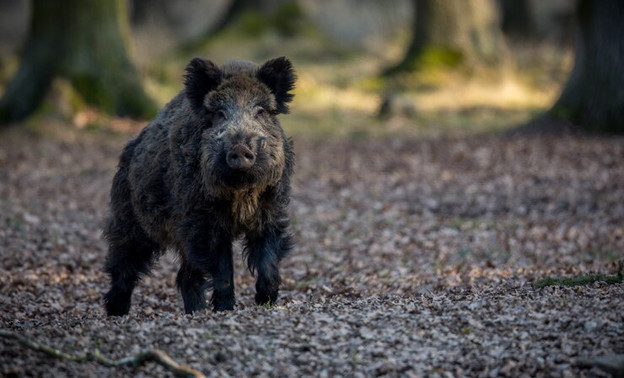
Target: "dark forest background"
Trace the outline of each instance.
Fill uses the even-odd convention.
[[[586,1],[436,0],[354,1],[271,0],[97,1],[1,0],[0,9],[0,118],[6,127],[41,114],[79,126],[106,127],[108,115],[147,119],[181,88],[181,73],[189,58],[200,55],[221,63],[229,59],[263,60],[284,54],[293,60],[300,76],[294,115],[285,125],[294,132],[353,134],[478,132],[514,129],[523,124],[522,130],[556,132],[570,128],[603,133],[622,133],[624,94],[622,25],[623,5],[618,1]]]

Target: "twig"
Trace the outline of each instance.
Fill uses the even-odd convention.
[[[38,342],[32,339],[14,332],[4,330],[0,330],[0,337],[8,339],[13,339],[23,346],[33,350],[42,352],[50,356],[64,360],[79,362],[93,361],[108,367],[129,366],[140,366],[150,362],[154,362],[162,366],[180,377],[186,377],[205,378],[204,374],[199,371],[187,366],[178,363],[163,351],[156,349],[147,350],[132,356],[125,357],[115,360],[110,359],[105,357],[96,349],[92,352],[82,355],[73,355],[65,353],[60,350]]]

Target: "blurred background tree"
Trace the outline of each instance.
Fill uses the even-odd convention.
[[[187,47],[193,48],[205,41],[206,37],[216,33],[222,23],[226,20],[234,5],[235,0],[180,0],[176,1],[162,0],[132,0],[128,2],[130,10],[130,18],[132,29],[132,34],[138,62],[142,64],[149,64],[151,60],[158,59],[179,49]]]
[[[33,0],[29,34],[22,51],[19,69],[7,86],[0,102],[0,123],[15,122],[23,119],[36,110],[49,90],[53,79],[59,77],[66,79],[85,102],[112,114],[135,117],[148,117],[155,114],[156,107],[143,90],[141,78],[128,53],[128,46],[130,39],[126,0],[70,0],[58,2],[43,0]]]
[[[504,61],[505,47],[496,6],[493,0],[413,0],[413,16],[411,41],[403,58],[398,64],[385,71],[386,75],[403,71],[417,69],[424,66],[438,66],[455,67],[467,64],[474,66],[483,65],[494,66]]]
[[[518,39],[528,39],[536,37],[537,33],[537,26],[534,17],[531,0],[499,0],[500,11],[501,15],[501,28],[504,33],[509,36]]]
[[[358,128],[377,133],[392,129],[415,130],[424,124],[449,125],[449,130],[485,129],[497,123],[496,131],[525,121],[554,107],[547,113],[583,126],[586,130],[620,132],[621,55],[620,39],[611,36],[621,35],[621,2],[607,0],[595,3],[581,0],[397,0],[390,2],[378,0],[182,0],[173,2],[164,0],[67,1],[55,3],[38,0],[0,0],[0,84],[3,90],[0,111],[3,121],[20,119],[34,112],[55,83],[69,84],[78,101],[104,113],[146,118],[155,111],[150,98],[161,105],[180,89],[182,67],[191,56],[205,56],[221,62],[233,58],[260,60],[287,54],[298,66],[301,78],[297,91],[299,111],[290,118],[301,130],[320,129],[349,133]],[[374,117],[387,93],[397,92],[404,111],[395,112],[382,121]],[[571,27],[575,8],[579,17],[580,36],[575,62],[572,52]],[[379,77],[385,66],[392,75]],[[440,74],[428,74],[431,69],[441,68]],[[558,90],[569,76],[563,91]]]
[[[283,14],[285,9],[291,9],[297,2],[290,0],[181,0],[177,1],[159,0],[129,0],[132,29],[139,62],[148,64],[151,59],[157,59],[167,54],[178,51],[195,51],[201,48],[208,40],[236,22],[242,17],[253,18],[255,23],[269,24],[275,21],[276,17],[285,17],[294,15]]]
[[[576,12],[578,29],[574,67],[560,97],[549,112],[557,118],[569,121],[590,132],[617,133],[624,134],[624,0],[579,0]]]

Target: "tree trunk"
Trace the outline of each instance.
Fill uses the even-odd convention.
[[[537,28],[532,9],[532,4],[531,0],[499,0],[499,3],[502,17],[501,24],[502,31],[507,35],[517,39],[531,39],[537,36]]]
[[[142,86],[139,74],[128,55],[129,28],[126,4],[125,0],[66,0],[62,1],[34,0],[30,32],[24,48],[19,69],[14,77],[8,84],[3,97],[0,101],[0,122],[18,121],[30,115],[38,106],[47,93],[53,77],[64,77],[70,82],[86,102],[110,113],[123,116],[148,117],[155,113],[155,106],[145,93]]]
[[[620,0],[580,0],[577,10],[578,27],[577,42],[574,67],[562,92],[561,96],[550,111],[553,116],[579,125],[587,131],[624,134],[624,37],[624,3]]]
[[[386,72],[390,74],[400,71],[418,69],[424,65],[445,66],[455,66],[463,64],[485,65],[496,65],[501,62],[504,49],[502,37],[497,17],[496,4],[491,0],[413,0],[414,14],[412,32],[412,40],[402,61],[397,65]]]
[[[233,0],[228,9],[215,27],[211,29],[210,33],[213,35],[219,33],[227,27],[243,14],[247,12],[251,12],[259,14],[265,17],[269,17],[277,12],[280,8],[290,3],[296,3],[296,0]]]

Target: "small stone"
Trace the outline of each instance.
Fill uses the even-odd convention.
[[[586,321],[584,324],[584,329],[589,332],[591,332],[597,329],[598,327],[598,326],[597,322],[593,321]]]

